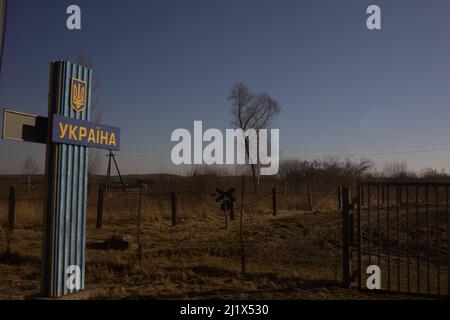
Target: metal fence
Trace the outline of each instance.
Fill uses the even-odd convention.
[[[183,220],[193,217],[201,217],[206,218],[212,214],[221,215],[220,204],[215,202],[216,196],[211,194],[214,189],[210,192],[187,190],[159,191],[148,188],[142,191],[141,205],[143,219],[163,221],[174,221],[174,213]],[[276,211],[281,213],[289,211],[302,210],[306,211],[335,209],[341,206],[337,191],[330,193],[296,193],[283,189],[271,188],[260,192],[246,191],[246,203],[252,203],[249,214],[256,213],[271,214]],[[102,226],[103,220],[107,222],[125,222],[130,218],[134,219],[137,215],[140,190],[139,188],[129,188],[126,195],[121,188],[110,188],[106,193],[100,188],[92,186],[89,191],[87,207],[88,211],[87,222],[88,226]],[[2,190],[0,194],[0,228],[6,228],[11,202],[10,198],[11,190],[15,190],[14,204],[16,213],[14,219],[17,227],[34,228],[42,228],[43,197],[39,191],[33,190],[30,194],[24,187],[18,186]],[[238,189],[235,194],[241,194]]]
[[[382,290],[392,292],[444,296],[450,296],[450,248],[449,193],[450,183],[428,182],[373,181],[358,180],[355,197],[350,200],[349,189],[344,187],[342,195],[343,207],[343,257],[344,285],[349,286],[354,279],[360,289],[365,289],[367,276],[366,271],[369,266],[376,265],[381,269]]]

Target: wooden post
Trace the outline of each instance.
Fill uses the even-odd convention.
[[[11,247],[12,235],[14,230],[15,220],[15,188],[14,186],[10,186],[9,203],[8,211],[7,230],[7,254],[11,254]]]
[[[171,192],[171,199],[172,217],[172,226],[175,226],[177,223],[177,199],[176,194],[175,192]]]
[[[97,215],[97,220],[96,227],[97,229],[101,229],[102,227],[103,217],[104,199],[104,191],[103,187],[99,186],[98,193]]]
[[[308,209],[309,211],[313,211],[312,196],[311,187],[311,183],[310,185],[309,179],[307,183],[308,201]]]
[[[338,209],[342,209],[342,187],[341,184],[338,188]]]
[[[230,220],[233,221],[234,221],[235,217],[234,212],[234,200],[233,202],[230,198],[229,203],[229,208]],[[231,194],[232,197],[235,197],[234,190]]]
[[[273,208],[273,216],[276,216],[277,214],[277,205],[276,192],[276,188],[274,187],[272,188],[272,192]]]
[[[226,210],[222,211],[224,212],[225,222],[225,227],[227,230],[229,226],[228,215]]]
[[[141,216],[142,200],[142,196],[144,187],[145,186],[141,185],[139,192],[138,208],[137,223],[137,246],[138,244],[137,251],[137,257],[138,261],[141,261],[142,259],[142,252],[141,233]]]
[[[347,187],[342,187],[342,248],[342,255],[343,277],[343,285],[346,289],[350,287],[350,229],[350,211],[349,188]]]
[[[14,232],[15,222],[15,188],[14,186],[10,186],[9,203],[8,216],[7,227],[8,231]]]
[[[230,201],[230,220],[233,221],[234,221],[235,216],[234,213],[234,202],[232,201]]]

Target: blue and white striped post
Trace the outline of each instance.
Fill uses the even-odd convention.
[[[46,188],[46,202],[44,214],[44,229],[42,263],[42,275],[41,294],[45,297],[59,297],[85,289],[85,264],[86,230],[87,196],[88,147],[79,145],[61,144],[55,142],[51,139],[53,132],[52,124],[54,115],[62,116],[79,120],[89,121],[91,110],[91,92],[92,70],[66,61],[51,62],[50,87],[48,121],[46,164],[46,172],[48,179],[48,184]],[[74,97],[78,98],[74,104]],[[81,87],[76,84],[82,83]]]

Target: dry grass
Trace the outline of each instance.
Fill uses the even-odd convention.
[[[213,198],[208,196],[179,195],[179,225],[171,227],[169,196],[147,196],[143,208],[143,259],[139,263],[136,258],[136,233],[137,195],[133,194],[109,201],[105,208],[104,229],[95,230],[96,193],[89,196],[88,211],[87,287],[98,289],[98,298],[115,299],[323,299],[407,298],[406,296],[371,294],[341,288],[340,212],[331,210],[311,213],[299,210],[299,200],[279,198],[279,215],[273,218],[270,197],[264,199],[245,211],[245,235],[247,258],[247,274],[241,274],[238,221],[233,222],[229,229],[225,229],[224,219]],[[0,255],[0,299],[19,299],[39,291],[40,252],[42,232],[41,217],[42,208],[39,202],[28,202],[17,205],[17,223],[12,246],[13,256]],[[125,236],[131,242],[131,247],[125,251],[93,249],[93,244],[102,242],[113,235]],[[6,216],[5,202],[0,200],[0,214],[3,224]],[[5,235],[4,229],[0,229],[0,252],[4,251]],[[258,200],[255,196],[247,201]]]

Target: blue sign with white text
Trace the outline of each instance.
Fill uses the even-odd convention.
[[[77,145],[96,148],[111,150],[115,151],[119,150],[120,144],[120,129],[115,127],[107,126],[87,121],[70,118],[54,114],[53,117],[53,130],[52,141],[57,143]]]

